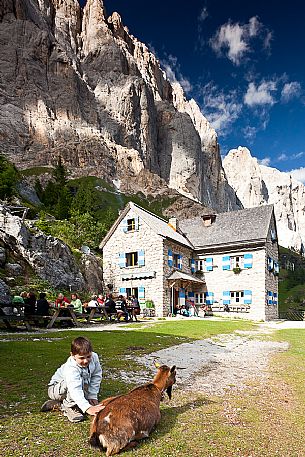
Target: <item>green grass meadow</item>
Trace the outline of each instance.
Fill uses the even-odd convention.
[[[124,357],[132,354],[141,355],[185,342],[240,330],[256,330],[256,324],[240,320],[185,320],[181,321],[161,321],[155,324],[131,326],[126,330],[100,332],[92,330],[84,332],[76,330],[29,334],[25,332],[10,334],[4,332],[0,334],[0,355],[1,359],[0,380],[0,456],[63,456],[96,456],[101,452],[88,446],[89,420],[73,425],[58,412],[40,413],[40,406],[46,400],[47,383],[57,367],[65,361],[69,354],[71,340],[78,335],[87,336],[92,341],[94,349],[101,357],[104,373],[100,398],[124,392],[134,386],[111,377],[112,372],[119,369],[125,372],[143,370],[134,360]],[[253,380],[242,394],[232,390],[225,397],[207,396],[194,392],[185,392],[180,388],[174,388],[172,402],[166,401],[162,404],[162,419],[155,431],[134,450],[122,454],[128,457],[166,456],[253,457],[300,457],[304,455],[305,443],[304,437],[305,399],[304,385],[305,330],[275,331],[272,337],[279,341],[288,341],[290,346],[288,351],[276,354],[271,361],[270,379],[263,387],[257,380]]]

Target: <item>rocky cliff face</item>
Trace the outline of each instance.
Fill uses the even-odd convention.
[[[258,164],[257,159],[252,157],[250,151],[246,148],[240,147],[237,149],[232,149],[223,160],[223,165],[228,181],[233,188],[244,207],[248,207],[259,206],[265,204],[274,204],[275,213],[277,224],[279,244],[285,247],[292,247],[300,251],[305,244],[305,185],[292,179],[290,175],[273,168],[264,166]]]
[[[0,7],[0,132],[1,150],[20,168],[44,165],[54,165],[60,155],[67,168],[75,175],[96,175],[111,180],[120,180],[122,190],[144,170],[160,177],[165,186],[177,190],[182,194],[220,211],[239,208],[234,191],[229,187],[223,172],[216,135],[194,101],[187,101],[180,86],[167,80],[155,57],[144,44],[128,33],[117,13],[107,18],[102,0],[88,0],[82,11],[77,0],[2,0]],[[141,191],[145,192],[145,182]]]

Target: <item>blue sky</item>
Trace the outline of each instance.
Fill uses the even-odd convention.
[[[149,46],[159,59],[169,78],[180,82],[188,98],[194,98],[217,132],[222,155],[239,146],[246,146],[261,163],[277,168],[282,171],[292,171],[295,178],[305,182],[305,6],[304,0],[277,1],[273,0],[253,1],[190,0],[186,1],[168,0],[148,2],[141,0],[104,0],[108,16],[114,11],[118,11],[130,33]]]

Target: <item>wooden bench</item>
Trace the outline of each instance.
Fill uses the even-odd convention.
[[[7,329],[12,330],[13,330],[11,323],[16,323],[16,324],[20,322],[24,323],[25,326],[27,330],[31,331],[33,329],[32,328],[26,316],[19,315],[15,314],[10,314],[6,315],[4,314],[0,314],[0,321],[1,321],[6,325]]]

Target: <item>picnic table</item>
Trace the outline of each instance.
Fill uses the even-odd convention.
[[[31,331],[32,329],[27,317],[24,313],[24,303],[16,303],[8,305],[6,304],[0,303],[0,321],[4,322],[8,330],[13,330],[13,326],[10,324],[14,323],[17,324],[21,322],[24,323],[25,326],[28,331]],[[7,308],[12,310],[8,312],[4,312],[3,308]],[[13,312],[15,308],[17,312]]]
[[[117,313],[111,313],[111,314],[106,311],[106,307],[101,305],[102,306],[91,307],[87,309],[90,309],[90,313],[86,316],[87,323],[91,323],[89,322],[93,320],[94,317],[106,318],[104,319],[108,320],[112,320],[112,317],[117,317]]]
[[[74,311],[73,306],[68,306],[66,307],[51,307],[52,312],[53,310],[53,314],[51,317],[50,321],[47,326],[47,330],[53,327],[55,323],[56,322],[60,322],[64,321],[71,322],[76,326],[80,326],[77,320],[77,317]]]

